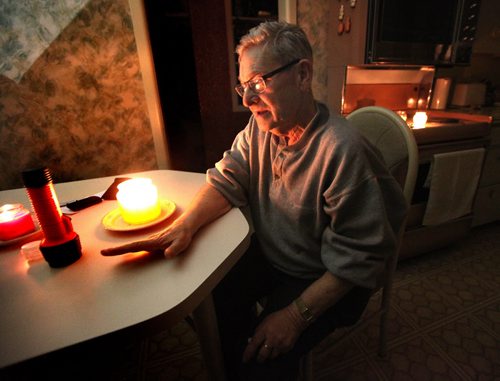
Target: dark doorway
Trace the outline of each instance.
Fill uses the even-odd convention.
[[[188,171],[201,172],[206,170],[203,136],[198,94],[195,61],[193,47],[191,23],[187,1],[167,1],[145,0],[145,6],[158,85],[170,154],[172,169]]]
[[[248,110],[240,106],[234,107],[234,67],[234,34],[242,33],[240,21],[248,19],[241,16],[236,17],[232,15],[232,2],[228,0],[218,0],[202,1],[196,0],[172,1],[144,0],[153,54],[171,159],[173,169],[202,172],[216,163],[230,146],[237,133],[244,128],[250,115]],[[254,25],[266,17],[250,17]]]

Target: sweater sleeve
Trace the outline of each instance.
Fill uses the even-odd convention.
[[[321,257],[326,268],[334,274],[357,285],[372,289],[376,288],[387,260],[397,252],[397,237],[407,212],[407,206],[400,187],[394,178],[387,173],[379,174],[363,172],[363,176],[356,177],[356,173],[350,173],[351,178],[356,180],[341,193],[330,190],[325,193],[325,202],[324,211],[332,218],[322,234]]]
[[[207,172],[206,178],[208,183],[214,187],[234,206],[241,207],[247,204],[250,173],[249,164],[249,145],[248,141],[249,131],[249,124],[247,127],[238,134],[233,142],[231,149],[224,152],[223,157],[220,161],[216,163],[214,168],[210,168]]]

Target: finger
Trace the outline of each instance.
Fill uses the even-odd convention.
[[[164,256],[167,258],[172,258],[178,255],[183,251],[189,246],[189,243],[183,243],[179,240],[175,240],[171,242],[169,246],[164,249]]]
[[[167,258],[172,258],[176,257],[179,253],[179,252],[170,246],[166,248],[165,248],[163,252],[164,256]]]
[[[141,251],[153,251],[159,249],[158,245],[156,241],[148,240],[138,241],[123,245],[111,248],[101,250],[101,254],[104,256],[112,256]]]
[[[273,359],[275,358],[280,354],[280,350],[275,347],[273,347],[268,358],[269,359]]]
[[[254,338],[250,338],[248,343],[243,354],[243,362],[245,363],[249,361],[253,358],[255,357],[257,351],[261,345],[263,341],[261,340],[257,340]]]
[[[263,344],[260,348],[257,358],[257,361],[261,363],[264,362],[269,359],[272,358],[273,351],[273,347],[272,346],[267,344]]]

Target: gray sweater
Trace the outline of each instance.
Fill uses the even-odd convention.
[[[236,137],[231,148],[215,166],[207,171],[207,181],[224,195],[236,207],[249,206],[256,234],[268,259],[278,269],[294,277],[316,279],[328,271],[359,286],[374,288],[387,258],[395,252],[397,234],[407,210],[407,206],[400,187],[394,178],[388,173],[380,153],[372,146],[343,118],[331,115],[325,105],[318,103],[318,111],[298,142],[288,147],[285,139],[259,130],[252,116],[247,126]]]

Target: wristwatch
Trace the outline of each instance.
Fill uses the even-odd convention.
[[[312,312],[303,301],[300,296],[294,300],[294,303],[297,307],[302,317],[305,321],[309,323],[313,321],[314,319]]]

